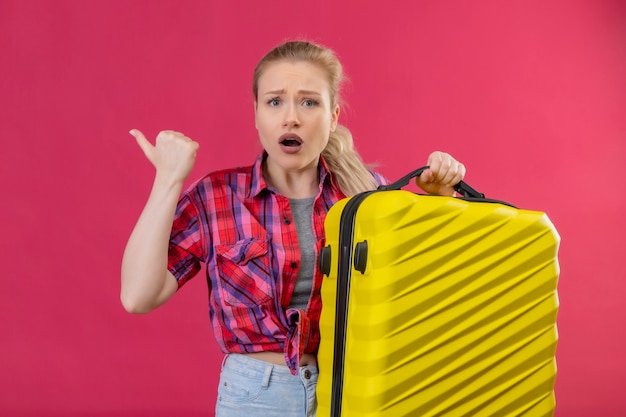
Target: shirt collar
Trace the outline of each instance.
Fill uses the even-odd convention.
[[[260,193],[269,188],[263,176],[263,163],[267,157],[267,152],[264,151],[258,155],[252,167],[250,191],[249,197],[257,197]],[[336,191],[337,193],[341,194],[341,192],[332,179],[332,174],[329,170],[324,158],[320,156],[320,162],[318,166],[320,181],[320,191],[324,186],[326,184]]]

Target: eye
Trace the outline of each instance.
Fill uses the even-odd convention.
[[[275,107],[279,105],[280,105],[280,99],[276,97],[271,99],[267,102],[270,106]]]
[[[320,103],[316,100],[312,99],[304,99],[303,102],[303,106],[308,107],[313,107],[318,105]]]

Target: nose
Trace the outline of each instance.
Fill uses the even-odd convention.
[[[291,128],[300,126],[300,122],[298,113],[297,108],[297,106],[293,105],[291,105],[287,107],[287,109],[285,115],[284,123],[284,127]]]

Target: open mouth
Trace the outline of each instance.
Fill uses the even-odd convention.
[[[282,140],[280,143],[285,146],[291,147],[296,146],[300,146],[301,144],[301,142],[294,138],[289,138]]]
[[[297,135],[293,133],[287,133],[282,135],[279,139],[279,143],[284,151],[288,153],[293,153],[298,151],[301,147],[303,142],[301,138]]]

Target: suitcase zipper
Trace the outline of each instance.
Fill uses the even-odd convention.
[[[345,362],[345,353],[348,306],[352,264],[354,229],[356,213],[363,200],[376,191],[366,191],[351,198],[344,208],[340,220],[339,233],[338,270],[337,279],[336,308],[333,365],[333,372],[331,396],[331,417],[339,417],[341,413],[343,382],[343,370]]]

